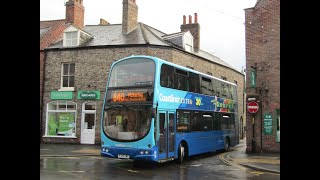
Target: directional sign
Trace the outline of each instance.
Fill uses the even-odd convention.
[[[253,101],[252,101],[248,103],[247,108],[249,113],[255,113],[259,110],[259,106],[257,102]]]

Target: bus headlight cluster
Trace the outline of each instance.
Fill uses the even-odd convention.
[[[106,148],[102,148],[103,153],[104,152],[108,152],[109,150]]]
[[[141,155],[145,154],[148,155],[149,153],[149,151],[147,150],[141,150],[140,153]]]

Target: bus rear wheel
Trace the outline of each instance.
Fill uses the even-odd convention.
[[[230,143],[228,137],[226,137],[224,141],[224,151],[228,151],[230,146]]]
[[[185,148],[182,143],[179,144],[178,153],[178,163],[181,164],[182,164],[185,156]]]

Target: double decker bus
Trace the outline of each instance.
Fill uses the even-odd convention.
[[[103,105],[103,110],[101,118],[101,156],[106,157],[139,160],[161,162],[172,160],[182,163],[185,157],[210,152],[221,150],[227,151],[231,147],[239,144],[239,139],[237,109],[237,85],[223,80],[155,57],[147,56],[130,56],[117,61],[112,64],[109,75]]]

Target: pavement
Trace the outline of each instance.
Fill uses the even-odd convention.
[[[248,168],[254,170],[273,173],[280,174],[280,153],[270,153],[266,152],[254,153],[246,153],[246,139],[241,139],[239,145],[238,145],[232,148],[227,152],[223,153],[220,157],[221,160],[227,164],[231,165],[240,166],[244,167],[246,169]]]
[[[268,172],[280,174],[280,153],[246,153],[246,139],[241,139],[239,145],[232,148],[228,151],[220,155],[220,160],[229,165],[237,166],[242,169],[248,169],[248,168],[252,170]],[[49,157],[64,157],[85,156],[100,156],[100,145],[94,145],[72,144],[40,144],[40,158]]]

